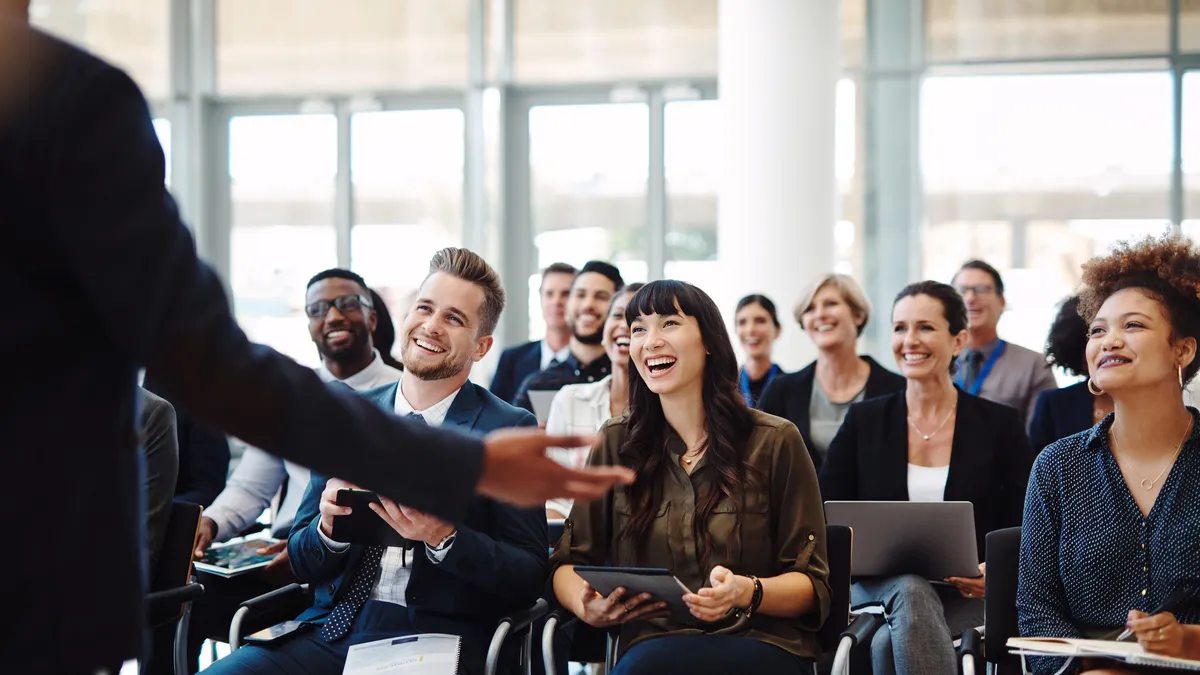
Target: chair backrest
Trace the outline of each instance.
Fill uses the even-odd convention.
[[[195,504],[175,501],[172,505],[162,547],[151,575],[150,590],[154,592],[179,587],[188,583],[192,569],[192,560],[196,536],[199,526],[203,507]]]
[[[826,542],[829,568],[830,604],[828,617],[818,632],[818,639],[823,652],[830,652],[836,649],[842,633],[849,623],[850,605],[851,564],[853,532],[849,527],[841,525],[826,525]]]
[[[998,664],[1004,672],[1020,672],[1020,659],[1009,655],[1006,646],[1007,640],[1019,634],[1016,606],[1021,527],[1013,527],[994,531],[986,534],[986,580],[985,637],[984,650],[989,662]]]

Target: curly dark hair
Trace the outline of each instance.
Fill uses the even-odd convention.
[[[738,366],[728,332],[718,307],[708,295],[694,285],[674,280],[659,280],[647,284],[631,299],[626,308],[626,319],[629,324],[643,315],[681,313],[697,320],[704,345],[709,353],[704,367],[702,397],[706,418],[706,458],[715,473],[712,488],[697,497],[693,521],[694,534],[704,545],[701,560],[706,565],[712,549],[712,536],[706,524],[722,497],[731,498],[737,512],[733,533],[739,547],[741,534],[741,509],[745,490],[760,478],[745,461],[746,445],[754,425],[754,420],[738,389]],[[620,536],[643,546],[655,516],[655,508],[667,477],[669,428],[659,397],[644,383],[631,358],[629,365],[629,408],[628,431],[619,451],[637,475],[628,491],[632,514]]]
[[[1178,234],[1168,234],[1158,237],[1148,237],[1132,242],[1121,242],[1106,256],[1094,258],[1082,266],[1082,282],[1086,288],[1079,294],[1079,314],[1089,326],[1105,300],[1118,291],[1131,288],[1138,289],[1161,304],[1172,329],[1171,340],[1190,338],[1200,341],[1200,250],[1187,238]],[[1185,385],[1193,379],[1200,367],[1200,358],[1195,358],[1183,370]]]
[[[1088,339],[1087,333],[1088,325],[1079,314],[1079,296],[1071,296],[1063,301],[1048,334],[1044,350],[1048,361],[1051,365],[1060,367],[1073,375],[1087,377],[1088,373],[1085,350]]]

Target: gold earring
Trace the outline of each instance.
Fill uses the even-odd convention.
[[[1182,390],[1184,386],[1182,370],[1182,366],[1177,366],[1179,383]]]
[[[1087,382],[1087,387],[1090,393],[1091,393],[1095,396],[1100,396],[1104,395],[1104,391],[1094,387],[1093,381],[1089,378]]]

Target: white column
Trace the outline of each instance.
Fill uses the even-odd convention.
[[[718,254],[724,282],[714,289],[732,331],[733,311],[739,296],[754,292],[765,294],[776,303],[785,329],[774,351],[775,361],[788,371],[799,369],[816,356],[814,347],[792,319],[792,309],[802,288],[815,277],[833,270],[835,255],[833,230],[837,215],[834,161],[835,90],[840,71],[840,2],[836,0],[719,0],[719,89],[723,162],[719,196]]]

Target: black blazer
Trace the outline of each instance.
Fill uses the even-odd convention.
[[[541,358],[541,341],[533,341],[505,349],[500,355],[494,376],[489,391],[506,403],[513,403],[519,388],[526,378],[540,370]]]
[[[815,452],[810,435],[811,429],[809,412],[815,380],[816,362],[797,372],[777,376],[766,389],[759,403],[761,411],[790,420],[799,430],[811,455],[815,467],[819,470],[823,459]],[[860,356],[871,367],[864,392],[864,401],[894,392],[904,390],[906,386],[905,378],[885,368],[868,356]]]
[[[970,395],[960,390],[950,466],[944,496],[945,501],[969,501],[973,503],[979,556],[983,559],[987,532],[1021,525],[1025,493],[1033,457],[1018,411],[1010,407]],[[896,393],[852,405],[838,434],[831,445],[819,478],[823,500],[857,500],[908,501],[908,424],[905,392]]]
[[[1029,434],[1034,454],[1039,453],[1046,447],[1056,441],[1079,432],[1089,429],[1095,424],[1094,413],[1094,398],[1088,389],[1086,381],[1065,388],[1042,391],[1038,397],[1031,420]]]
[[[9,484],[5,503],[27,507],[0,513],[0,531],[19,545],[0,564],[6,604],[21,610],[0,639],[5,673],[94,672],[143,655],[145,507],[139,477],[137,372],[143,365],[161,384],[163,397],[201,423],[320,473],[338,475],[455,522],[465,516],[482,468],[482,443],[461,434],[401,420],[351,392],[328,389],[313,371],[268,348],[251,344],[234,320],[219,276],[198,258],[193,240],[164,185],[164,158],[144,98],[129,76],[94,56],[54,38],[0,21],[0,43],[7,47],[29,38],[37,48],[21,54],[14,73],[37,75],[27,90],[0,94],[0,285],[7,293],[10,330],[0,331],[0,353],[7,356],[6,380],[22,388],[0,411],[0,436]]]

